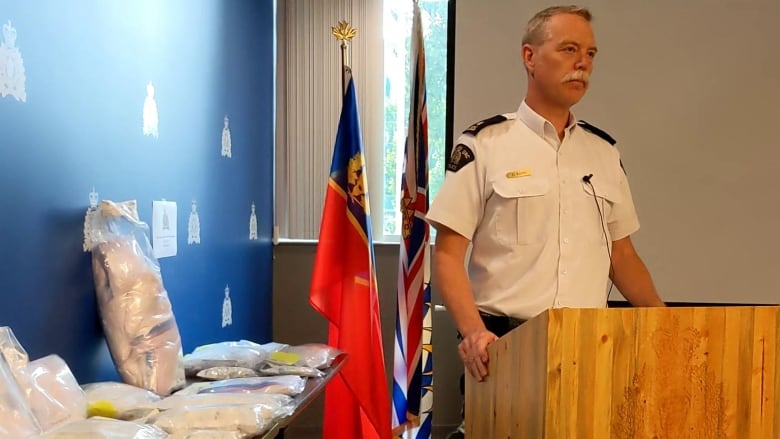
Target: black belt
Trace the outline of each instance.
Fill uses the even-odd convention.
[[[481,311],[479,313],[482,320],[488,330],[499,337],[504,335],[524,323],[527,320],[506,316],[501,316],[485,313]]]

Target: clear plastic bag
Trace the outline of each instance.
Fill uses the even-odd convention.
[[[66,423],[86,418],[86,401],[83,391],[64,360],[56,355],[51,355],[29,362],[27,354],[9,327],[1,327],[0,332],[0,355],[4,360],[5,368],[15,382],[15,386],[23,397],[27,407],[24,411],[30,411],[37,428],[44,432]],[[9,407],[0,407],[0,412],[9,409]],[[5,405],[1,399],[0,405]],[[12,385],[6,381],[5,385]]]
[[[293,346],[287,346],[272,354],[267,362],[276,365],[297,366],[302,366],[320,369],[328,368],[337,357],[344,352],[325,344],[312,343]]]
[[[85,419],[87,414],[87,406],[85,394],[63,359],[56,355],[50,355],[31,362],[16,374],[17,381],[25,396],[32,412],[43,431],[48,431],[67,423]]]
[[[0,328],[0,355],[4,356],[7,363],[11,370],[18,370],[24,367],[28,364],[29,358],[27,353],[18,341],[10,327],[5,326]]]
[[[321,370],[316,368],[305,366],[297,366],[266,364],[259,370],[259,374],[265,376],[288,375],[296,375],[304,377],[316,378],[324,376],[326,374]]]
[[[269,342],[264,344],[260,345],[265,351],[271,353],[279,351],[289,346],[290,345],[282,343],[276,342]]]
[[[99,308],[105,334],[113,360],[122,379],[127,383],[165,396],[184,384],[184,371],[182,362],[181,339],[168,296],[163,284],[160,267],[149,242],[147,225],[138,219],[134,201],[118,203],[102,201],[93,217],[91,246],[94,278]]]
[[[4,355],[0,354],[0,437],[5,438],[21,438],[36,437],[41,431],[40,427],[31,410],[6,360]]]
[[[124,420],[137,420],[146,416],[154,409],[156,403],[162,400],[160,396],[145,389],[118,382],[99,382],[87,384],[83,386],[88,406],[88,412],[90,416],[99,416]]]
[[[200,371],[216,367],[241,367],[251,369],[258,369],[268,357],[270,352],[260,344],[245,340],[232,341],[209,344],[197,347],[192,353],[185,355],[183,360],[185,369],[187,376],[196,376]]]
[[[172,395],[165,399],[172,397],[177,396],[184,396],[197,394],[202,389],[210,385],[213,382],[207,381],[202,381],[198,382],[195,382],[188,385],[182,389],[177,391]]]
[[[235,430],[249,437],[264,433],[272,424],[275,417],[260,405],[222,405],[220,406],[208,406],[177,408],[162,412],[151,422],[171,434],[180,434],[194,430]]]
[[[242,439],[248,436],[238,431],[212,430],[195,430],[191,431],[185,431],[168,435],[168,439]]]
[[[57,429],[43,435],[40,439],[165,439],[169,436],[158,427],[151,425],[146,425],[132,422],[96,417],[67,424]]]
[[[253,377],[249,378],[240,378],[217,381],[211,383],[199,389],[198,394],[213,393],[275,393],[293,396],[300,394],[304,389],[306,380],[299,376],[285,375],[283,376]]]
[[[242,367],[212,367],[207,369],[202,370],[197,373],[197,377],[209,380],[221,380],[235,378],[239,378],[254,377],[258,376],[258,372],[253,369]]]
[[[261,394],[237,393],[207,393],[203,394],[184,395],[182,396],[177,395],[173,395],[162,400],[154,406],[162,411],[180,408],[188,408],[204,406],[231,405],[238,405],[245,404],[261,406],[271,412],[276,416],[286,416],[292,414],[296,406],[292,397],[282,394],[265,393]]]

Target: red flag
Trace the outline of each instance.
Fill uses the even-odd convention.
[[[346,352],[348,356],[345,365],[326,387],[323,438],[391,438],[390,409],[382,345],[380,316],[374,265],[373,246],[369,215],[368,194],[366,188],[365,165],[354,84],[350,77],[344,99],[337,134],[314,265],[309,299],[311,305],[329,320],[328,344]]]

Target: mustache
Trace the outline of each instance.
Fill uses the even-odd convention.
[[[590,80],[590,74],[583,70],[576,70],[569,73],[562,78],[561,82],[564,83],[572,81],[580,81],[588,84]]]

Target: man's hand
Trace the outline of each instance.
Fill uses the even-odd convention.
[[[613,272],[610,277],[623,296],[635,307],[664,307],[664,303],[658,294],[648,270],[634,248],[630,236],[612,242],[612,258]]]
[[[479,381],[483,381],[488,374],[487,364],[488,360],[487,346],[499,338],[496,335],[486,330],[482,330],[470,334],[464,338],[458,346],[458,352],[466,368],[471,375]]]
[[[438,287],[444,302],[463,338],[458,347],[459,355],[469,373],[479,381],[483,381],[487,374],[488,355],[486,350],[487,346],[498,338],[495,334],[487,331],[477,309],[470,286],[464,263],[467,250],[470,243],[469,239],[444,226],[438,225],[435,249],[433,261],[433,272],[434,282]]]

